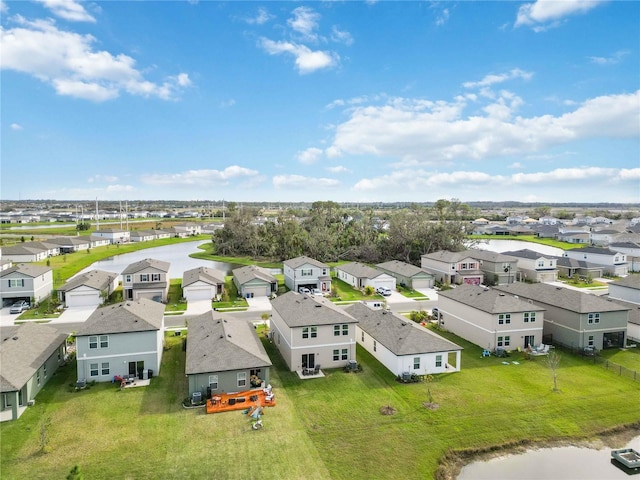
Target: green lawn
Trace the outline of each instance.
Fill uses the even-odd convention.
[[[506,236],[498,235],[468,235],[469,240],[483,239],[496,240],[507,240],[526,241],[556,247],[565,250],[576,248],[580,248],[588,245],[576,244],[560,241],[549,238],[540,238],[534,235],[504,235]]]
[[[38,396],[37,402],[18,421],[0,424],[2,478],[63,478],[76,463],[89,479],[221,478],[230,479],[349,479],[396,478],[411,479],[434,478],[440,458],[451,449],[471,449],[518,442],[590,437],[611,427],[640,421],[640,385],[570,355],[563,355],[558,376],[559,393],[552,392],[552,376],[542,357],[528,362],[519,353],[505,360],[521,362],[504,366],[501,359],[480,357],[481,348],[447,334],[463,348],[462,372],[438,376],[430,388],[438,410],[428,410],[421,405],[427,400],[426,384],[399,384],[389,372],[360,347],[358,357],[364,372],[348,375],[339,370],[326,370],[324,379],[301,380],[286,369],[273,344],[264,343],[274,364],[271,381],[276,393],[277,407],[266,409],[263,430],[253,432],[241,411],[206,416],[203,409],[185,410],[179,404],[187,392],[181,337],[167,337],[169,350],[165,351],[161,376],[153,379],[151,387],[121,390],[109,383],[75,393],[67,386],[76,379],[73,365],[58,373]],[[39,452],[42,418],[51,423],[44,429],[48,438],[47,454]],[[398,409],[394,416],[382,416],[378,410],[386,404]]]

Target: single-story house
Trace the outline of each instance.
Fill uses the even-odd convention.
[[[265,297],[270,297],[276,293],[278,285],[277,280],[267,269],[253,265],[237,268],[232,271],[234,284],[236,285],[238,295],[244,298]]]
[[[50,379],[56,370],[64,363],[66,356],[66,344],[67,334],[60,332],[55,328],[35,323],[26,323],[19,326],[5,328],[0,331],[0,362],[2,367],[0,375],[0,420],[15,420],[21,415],[28,405],[32,404],[37,394]]]
[[[190,397],[195,392],[200,392],[208,398],[212,394],[237,392],[268,385],[270,378],[270,369],[272,364],[252,324],[244,319],[232,318],[214,311],[210,311],[190,319],[187,341],[185,373],[188,379]]]
[[[377,269],[392,276],[396,279],[396,283],[400,285],[414,290],[423,289],[433,289],[436,276],[419,267],[408,263],[396,260],[386,262],[375,265]]]
[[[102,304],[115,290],[118,286],[118,274],[99,270],[93,270],[78,275],[67,281],[63,286],[58,289],[58,296],[61,303],[67,308],[92,306],[96,307]]]
[[[139,378],[145,378],[151,369],[151,375],[159,374],[164,342],[164,305],[145,298],[129,300],[121,303],[98,308],[76,332],[77,374],[79,380],[104,382],[111,381],[117,375],[135,375]]]
[[[361,302],[349,306],[344,310],[358,321],[356,328],[356,341],[396,376],[407,373],[411,374],[424,375],[459,371],[461,367],[461,347],[415,323],[386,310],[371,308]]]
[[[184,272],[182,282],[183,296],[188,302],[198,300],[210,300],[219,298],[222,294],[224,290],[225,280],[225,273],[208,267],[198,267]]]
[[[375,290],[379,288],[387,288],[393,291],[396,289],[396,279],[391,275],[380,270],[358,262],[352,262],[334,267],[338,278],[356,288],[363,289],[368,286],[372,287]]]

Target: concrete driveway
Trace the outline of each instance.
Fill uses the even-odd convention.
[[[87,306],[88,307],[76,307],[66,308],[59,317],[51,320],[50,324],[67,323],[80,323],[85,322],[88,318],[97,308],[96,306],[91,307]]]
[[[0,309],[0,327],[14,326],[14,321],[21,315],[17,314],[9,314],[10,306]]]
[[[270,312],[272,309],[271,303],[268,297],[256,297],[252,298],[245,298],[249,306],[248,311],[255,311]]]
[[[430,300],[434,300],[432,301],[438,300],[438,292],[434,289],[424,288],[422,289],[416,289],[418,292],[428,297],[429,299]]]
[[[210,299],[201,300],[189,301],[187,304],[187,310],[185,311],[185,315],[199,315],[207,312],[212,310],[212,304]]]

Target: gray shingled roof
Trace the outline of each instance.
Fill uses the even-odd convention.
[[[118,273],[109,272],[98,270],[91,270],[91,271],[78,275],[70,280],[58,290],[67,292],[84,285],[99,291],[106,289],[118,277]]]
[[[183,288],[192,284],[198,281],[202,281],[208,284],[215,285],[225,283],[225,273],[211,268],[201,266],[190,270],[184,271],[182,283]]]
[[[397,356],[454,351],[463,350],[461,347],[421,327],[418,327],[410,321],[385,310],[380,309],[374,310],[362,303],[357,303],[349,306],[345,310],[358,320],[358,326],[373,338]]]
[[[307,294],[301,294],[291,291],[271,300],[272,307],[290,328],[309,326],[353,323],[357,323],[357,320],[327,299],[321,296],[315,296]]]
[[[294,269],[298,268],[303,265],[308,264],[321,268],[330,268],[325,264],[312,258],[304,256],[300,256],[295,258],[284,261],[284,265],[286,265]]]
[[[581,248],[573,248],[566,251],[575,251],[583,253],[591,253],[605,255],[614,256],[620,253],[613,251],[608,248],[598,247],[585,247]]]
[[[549,259],[556,258],[552,255],[546,255],[532,250],[526,249],[522,249],[522,250],[502,252],[505,255],[519,258],[534,259],[542,258]]]
[[[377,267],[388,271],[405,277],[410,278],[419,274],[432,276],[434,275],[421,268],[411,264],[404,262],[396,260],[392,260],[384,263],[377,264]]]
[[[612,283],[613,285],[617,285],[636,289],[640,289],[640,275],[636,274],[630,274]]]
[[[34,255],[50,249],[39,247],[30,246],[22,245],[13,245],[9,246],[3,247],[3,255]]]
[[[164,304],[144,298],[136,300],[131,300],[124,302],[99,308],[93,313],[79,329],[76,335],[79,336],[122,333],[159,330],[163,327],[163,320],[165,307]]]
[[[527,298],[539,303],[546,304],[578,313],[605,312],[627,310],[619,305],[595,295],[574,290],[542,283],[529,284],[523,283],[514,283],[514,284],[494,286],[494,289],[500,290],[506,293],[519,296],[522,298]]]
[[[0,277],[4,277],[15,272],[34,278],[44,274],[52,270],[52,268],[44,266],[29,264],[19,264],[11,267],[7,269],[0,271]]]
[[[42,365],[66,340],[67,334],[61,333],[55,328],[34,323],[26,323],[20,326],[0,330],[0,363],[1,367],[0,380],[0,392],[7,392],[20,390]]]
[[[84,246],[90,244],[91,242],[89,238],[85,236],[79,237],[59,237],[51,238],[46,241],[53,243],[57,245],[63,245]]]
[[[238,370],[251,368],[270,367],[272,364],[266,352],[253,327],[249,322],[242,319],[226,317],[218,312],[209,311],[201,315],[190,319],[188,323],[189,328],[188,333],[185,374],[192,374]]]
[[[473,258],[473,259],[499,263],[517,262],[517,258],[501,253],[491,251],[487,250],[477,249],[470,249],[466,251],[468,256]]]
[[[154,268],[160,271],[164,272],[168,272],[170,267],[170,263],[164,261],[153,259],[148,258],[129,265],[122,271],[122,274],[132,274],[144,270],[148,268]]]
[[[379,276],[384,273],[374,268],[364,264],[357,262],[353,262],[345,264],[335,267],[357,278],[366,278],[370,279],[375,278]]]
[[[254,265],[249,265],[251,266],[247,266],[235,269],[232,271],[233,275],[238,281],[242,285],[250,281],[255,279],[259,279],[269,283],[272,283],[277,281],[274,276],[270,274],[268,270]]]
[[[494,289],[473,285],[461,285],[453,289],[439,292],[440,296],[448,298],[491,314],[495,314],[509,312],[518,312],[545,311],[543,307],[536,306],[523,300]]]
[[[421,258],[426,258],[436,260],[442,262],[451,263],[458,262],[467,258],[470,258],[468,251],[454,252],[449,251],[445,250],[441,250],[427,254],[423,254]]]
[[[556,261],[557,266],[573,268],[598,269],[602,269],[603,266],[582,260],[574,259],[567,257],[553,257]]]

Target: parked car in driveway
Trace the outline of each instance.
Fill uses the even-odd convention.
[[[390,296],[392,293],[390,288],[386,287],[378,287],[375,292],[383,296]]]
[[[11,305],[10,309],[10,313],[13,314],[18,314],[23,312],[24,311],[29,309],[29,303],[25,301],[18,301]]]
[[[299,287],[298,292],[304,294],[309,294],[311,293],[310,289],[309,289],[305,287]]]

